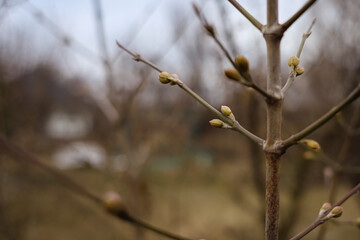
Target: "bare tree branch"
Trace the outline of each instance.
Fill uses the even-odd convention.
[[[224,122],[230,126],[232,130],[236,131],[246,136],[261,146],[264,144],[264,140],[250,132],[239,124],[239,122],[235,120],[235,121],[225,116],[219,111],[212,106],[206,101],[193,91],[184,83],[178,79],[174,83],[177,85],[191,96],[202,105],[209,110],[215,114]],[[132,58],[136,61],[142,62],[154,69],[160,73],[165,72],[151,62],[141,57],[142,56],[131,51],[123,46],[117,41],[116,42],[117,46],[126,52],[130,55],[134,57]]]
[[[340,206],[352,196],[358,192],[360,188],[360,183],[359,183],[352,189],[340,200],[330,209],[322,214],[311,224],[305,229],[295,236],[290,239],[291,240],[298,240],[302,238],[312,231],[320,225],[324,223],[326,221],[326,217],[335,207]]]
[[[281,25],[283,33],[284,32],[296,21],[296,20],[312,6],[316,1],[317,0],[309,0],[299,11],[294,14],[291,18]]]
[[[216,31],[214,26],[209,24],[205,17],[202,15],[198,7],[194,4],[193,3],[193,8],[203,27],[207,32],[214,40],[223,52],[235,69],[237,69],[237,67],[233,59],[234,59],[224,45],[217,36]],[[275,97],[271,95],[257,85],[253,82],[245,81],[240,82],[240,83],[247,87],[253,88],[255,91],[259,93],[264,97],[269,100],[273,100],[276,98]],[[239,71],[238,71],[242,78],[246,80],[246,77],[243,72]]]
[[[235,0],[228,0],[241,14],[245,17],[261,32],[262,32],[263,26],[258,20],[254,17],[244,8]]]
[[[307,39],[311,34],[311,30],[316,21],[316,18],[314,18],[308,30],[303,34],[301,43],[300,44],[297,54],[297,56],[300,60],[300,56],[302,52],[304,46]],[[295,79],[296,75],[296,72],[294,67],[291,67],[291,68],[288,79],[281,91],[282,93],[282,95],[284,95],[286,91],[290,88]]]
[[[360,82],[355,89],[348,95],[348,97],[341,102],[336,106],[332,108],[332,109],[317,120],[304,129],[298,133],[290,137],[282,142],[282,148],[285,150],[291,146],[295,144],[300,140],[307,136],[322,126],[331,119],[340,111],[349,104],[354,101],[359,97],[360,97]]]

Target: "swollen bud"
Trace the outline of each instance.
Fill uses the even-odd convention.
[[[225,69],[224,72],[225,76],[232,80],[239,82],[241,81],[241,76],[237,70],[235,69]]]
[[[221,111],[224,115],[228,117],[232,112],[230,108],[228,106],[222,105],[221,107]]]
[[[170,78],[170,74],[166,72],[161,72],[159,75],[159,81],[164,84],[166,84],[170,82],[172,81],[168,78]]]
[[[213,119],[209,121],[210,125],[214,127],[221,128],[224,126],[224,122],[219,119]]]
[[[296,70],[296,76],[299,76],[303,74],[305,70],[304,71],[304,67],[300,66],[296,66],[295,72]]]
[[[117,192],[113,191],[108,191],[110,192],[106,192],[103,198],[103,203],[105,208],[108,212],[116,214],[125,210],[124,207],[123,202],[120,195]]]
[[[297,56],[293,56],[289,58],[288,61],[288,66],[290,67],[295,66],[293,67],[297,67],[300,61],[298,57]]]
[[[328,202],[327,202],[323,204],[320,210],[318,215],[319,217],[321,216],[326,212],[331,209],[331,204]]]
[[[230,108],[227,106],[223,105],[222,107],[221,105],[221,111],[223,114],[224,115],[234,121],[235,121],[235,117],[232,112]]]
[[[333,208],[329,214],[331,214],[333,218],[337,218],[341,216],[343,212],[343,208],[341,206],[337,206]]]
[[[315,151],[319,151],[321,148],[319,144],[319,143],[314,140],[308,139],[303,139],[305,140],[301,140],[300,143],[304,143],[306,146]]]
[[[243,56],[237,56],[235,59],[235,64],[237,68],[240,72],[244,72],[244,73],[249,71],[249,63],[247,59]]]
[[[169,76],[170,84],[171,85],[176,85],[178,82],[179,78],[177,74],[171,74],[170,78]]]

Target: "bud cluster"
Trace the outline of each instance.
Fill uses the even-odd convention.
[[[305,70],[304,67],[303,67],[299,65],[300,61],[298,57],[297,56],[293,56],[288,59],[288,63],[289,67],[293,68],[295,71],[296,76],[299,76],[303,74]]]

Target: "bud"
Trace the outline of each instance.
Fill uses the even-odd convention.
[[[170,78],[169,76],[170,84],[171,85],[176,85],[178,82],[179,78],[177,74],[171,74]]]
[[[230,108],[228,106],[222,105],[221,107],[221,111],[224,115],[228,117],[232,112]]]
[[[159,81],[164,84],[166,84],[170,82],[172,81],[168,78],[170,78],[170,74],[166,72],[161,72],[159,75]]]
[[[113,191],[108,191],[110,192],[106,192],[103,199],[103,203],[106,210],[111,213],[118,213],[124,211],[124,207],[123,202],[120,195],[117,192]]]
[[[224,122],[219,119],[213,119],[209,121],[210,125],[214,127],[220,128],[224,126]]]
[[[235,69],[225,69],[224,72],[225,76],[232,80],[240,82],[241,80],[241,76],[237,70]]]
[[[328,202],[327,202],[323,204],[320,210],[318,215],[319,217],[321,216],[326,212],[331,209],[331,204]]]
[[[315,151],[319,151],[321,148],[319,144],[319,143],[314,140],[308,139],[303,139],[305,140],[301,140],[300,142],[306,144],[306,146]]]
[[[337,218],[341,216],[343,212],[343,208],[341,206],[337,206],[333,208],[329,214],[333,215],[332,216],[332,217]]]
[[[296,70],[296,76],[299,76],[303,74],[305,70],[304,69],[302,66],[296,66],[295,72]]]
[[[297,56],[293,56],[289,58],[288,61],[288,66],[290,67],[294,66],[294,67],[298,66],[298,65],[300,61],[298,57]]]
[[[248,72],[249,70],[249,63],[247,59],[243,56],[237,56],[235,59],[235,64],[238,70],[242,73]]]

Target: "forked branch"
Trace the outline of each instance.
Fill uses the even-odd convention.
[[[317,227],[326,221],[326,218],[327,216],[335,207],[340,206],[352,196],[357,193],[360,189],[360,183],[358,183],[354,188],[349,191],[346,195],[327,211],[326,211],[319,216],[316,220],[305,229],[301,232],[289,240],[298,240],[302,238],[306,235],[312,231]]]
[[[234,69],[239,69],[238,68],[235,63],[234,59],[224,45],[220,40],[217,35],[215,28],[213,25],[209,24],[205,17],[201,13],[198,7],[194,4],[193,3],[193,8],[197,17],[198,17],[202,25],[205,30],[209,35],[209,36],[213,38],[215,42],[223,52],[226,57],[232,65],[233,65]],[[252,81],[242,81],[240,83],[247,87],[249,87],[253,89],[264,97],[268,100],[275,100],[275,97],[271,95],[264,90]],[[238,72],[244,80],[245,79],[247,78],[244,74],[243,72],[239,71]]]
[[[242,134],[261,146],[264,144],[264,140],[261,138],[252,133],[239,124],[239,122],[235,120],[235,121],[225,116],[219,111],[202,98],[192,90],[184,83],[181,80],[177,79],[173,83],[179,86],[179,87],[191,96],[198,102],[206,108],[212,112],[224,122],[230,126],[232,130],[236,131]],[[153,63],[145,59],[140,55],[133,52],[123,46],[117,41],[116,42],[117,46],[122,49],[130,55],[132,56],[135,61],[143,62],[144,63],[160,73],[165,72],[162,70],[157,66]]]
[[[359,97],[360,97],[360,83],[358,83],[357,87],[350,93],[346,99],[345,99],[336,106],[332,108],[332,109],[317,120],[301,131],[294,135],[283,141],[282,146],[284,150],[295,144],[300,140],[307,136],[322,126],[331,119],[339,112],[348,105],[354,101]]]

